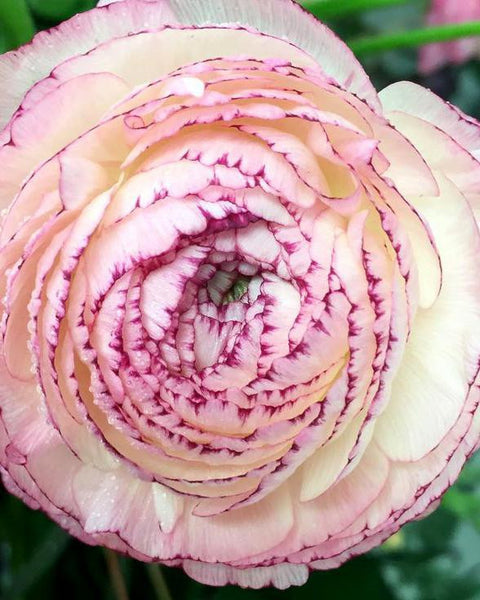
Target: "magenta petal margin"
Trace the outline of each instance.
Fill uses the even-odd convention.
[[[433,508],[479,443],[480,269],[479,235],[480,137],[479,124],[421,87],[403,81],[377,94],[354,56],[329,30],[290,0],[119,0],[77,16],[0,59],[0,75],[7,85],[0,101],[0,174],[1,232],[0,470],[6,487],[86,543],[104,545],[139,559],[183,567],[192,578],[213,585],[236,584],[247,587],[302,585],[311,569],[330,569],[382,542],[402,526]]]

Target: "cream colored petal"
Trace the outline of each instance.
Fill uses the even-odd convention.
[[[82,13],[52,29],[39,33],[32,42],[16,50],[0,56],[0,81],[8,81],[9,85],[4,87],[0,99],[0,127],[6,124],[20,104],[27,91],[36,83],[48,75],[58,64],[72,57],[89,51],[100,43],[122,35],[127,35],[143,29],[160,27],[166,22],[175,23],[174,17],[166,2],[151,4],[129,0],[128,6],[122,3]]]
[[[479,128],[478,122],[464,114],[461,110],[451,104],[447,103],[431,91],[414,83],[404,81],[395,83],[387,87],[378,94],[384,109],[387,113],[395,111],[402,112],[432,123],[453,138],[462,146],[474,155],[480,154]]]
[[[388,407],[377,423],[375,438],[389,458],[397,460],[417,460],[437,446],[462,414],[470,380],[475,372],[480,351],[480,309],[478,299],[480,295],[480,237],[471,211],[466,201],[452,183],[444,178],[441,182],[441,197],[417,201],[417,208],[431,227],[442,258],[443,278],[439,297],[430,308],[418,311],[400,368],[392,387],[392,398]]]

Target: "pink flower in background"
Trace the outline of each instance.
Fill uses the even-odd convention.
[[[0,59],[2,142],[0,153],[1,250],[0,464],[5,486],[86,543],[104,545],[143,560],[181,566],[195,579],[209,584],[283,588],[304,583],[310,569],[329,569],[382,542],[402,525],[432,509],[479,442],[480,240],[477,224],[480,177],[478,124],[421,87],[400,82],[377,94],[353,54],[330,31],[290,0],[157,0],[124,0],[83,13]]]
[[[460,64],[475,56],[480,56],[480,38],[478,37],[466,38],[450,42],[429,44],[421,48],[419,67],[422,73],[429,74],[447,63]],[[430,26],[466,22],[480,20],[480,2],[476,0],[433,0],[427,18],[427,22]]]

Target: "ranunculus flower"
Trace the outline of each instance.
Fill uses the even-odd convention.
[[[480,56],[480,37],[471,37],[449,42],[429,44],[421,48],[419,66],[420,71],[425,74],[429,74],[447,63],[460,64],[475,56]],[[427,18],[427,23],[432,26],[452,23],[459,23],[480,20],[480,0],[432,0]]]
[[[284,587],[305,582],[310,569],[328,569],[382,542],[403,524],[427,512],[452,482],[479,441],[480,239],[475,218],[480,190],[479,125],[423,88],[407,83],[392,85],[378,96],[354,56],[329,30],[290,0],[123,0],[80,15],[1,58],[3,143],[0,153],[2,321],[0,455],[6,487],[87,543],[104,545],[143,560],[182,566],[190,576],[205,583]]]

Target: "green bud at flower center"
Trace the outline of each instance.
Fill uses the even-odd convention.
[[[239,276],[233,283],[229,289],[225,293],[222,300],[222,304],[228,304],[240,300],[244,295],[247,291],[250,280],[250,278],[243,276]]]

